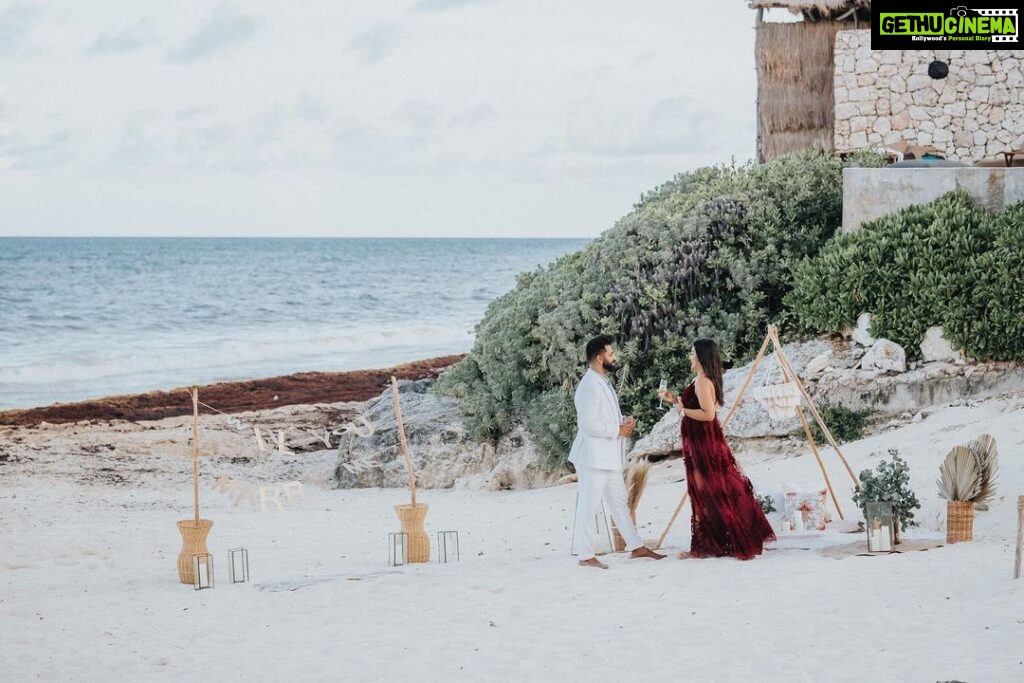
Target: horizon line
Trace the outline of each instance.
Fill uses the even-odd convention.
[[[598,236],[512,236],[508,235],[486,236],[439,236],[435,235],[417,236],[373,236],[359,235],[353,236],[301,235],[295,236],[255,235],[249,236],[239,235],[100,235],[0,235],[0,239],[350,239],[367,240],[412,239],[445,240],[501,239],[510,240],[583,240],[596,239]]]

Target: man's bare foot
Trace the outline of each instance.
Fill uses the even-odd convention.
[[[595,557],[586,560],[582,560],[577,563],[581,566],[592,567],[603,569],[608,569],[608,566],[600,561]]]
[[[641,547],[634,549],[631,554],[631,558],[635,559],[638,558],[648,558],[658,560],[663,559],[667,556],[658,553],[644,546]]]
[[[685,560],[686,559],[694,559],[694,556],[688,551],[681,551],[675,556],[679,559]]]

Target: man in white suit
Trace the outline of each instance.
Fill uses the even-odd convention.
[[[579,383],[574,398],[578,428],[568,459],[575,466],[578,479],[578,499],[574,533],[579,542],[579,565],[608,569],[607,565],[597,559],[594,551],[595,531],[593,522],[598,502],[603,499],[609,506],[613,520],[633,558],[661,559],[665,557],[644,546],[629,515],[623,472],[625,439],[632,434],[636,422],[635,418],[622,419],[617,395],[607,376],[617,369],[613,340],[606,336],[599,336],[587,343],[586,354],[590,367]]]

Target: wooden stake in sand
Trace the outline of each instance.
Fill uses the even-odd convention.
[[[1021,577],[1022,571],[1022,554],[1024,554],[1024,496],[1019,496],[1018,501],[1018,529],[1016,549],[1014,578],[1017,579]]]
[[[192,434],[193,486],[194,518],[178,521],[177,525],[182,537],[183,545],[178,557],[178,571],[180,581],[185,584],[194,584],[196,575],[194,558],[198,555],[208,554],[206,540],[213,523],[211,520],[200,519],[199,470],[199,412],[198,389],[194,386],[189,392],[192,399],[193,409]]]
[[[402,526],[402,531],[407,534],[406,563],[429,562],[430,553],[430,541],[424,529],[424,520],[429,506],[425,504],[417,504],[415,467],[405,431],[397,379],[392,375],[391,383],[398,434],[401,451],[407,467],[411,497],[411,505],[398,505],[394,508]]]
[[[411,493],[411,506],[416,507],[416,481],[414,465],[408,443],[405,431],[398,386],[396,377],[392,376],[391,383],[398,433],[402,454],[406,464],[409,478],[409,485]]]
[[[193,435],[193,468],[194,490],[194,520],[198,527],[200,521],[199,500],[199,428],[198,405],[198,389],[194,386],[191,391],[193,406],[193,423],[192,427]]]

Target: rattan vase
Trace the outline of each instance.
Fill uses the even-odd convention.
[[[425,504],[412,505],[407,504],[393,506],[401,525],[402,531],[407,534],[407,551],[406,563],[424,563],[429,561],[430,555],[430,540],[424,529],[424,521],[429,506]]]
[[[195,580],[195,573],[194,556],[208,553],[206,543],[209,532],[213,524],[212,520],[200,519],[197,524],[196,519],[178,520],[177,526],[181,534],[183,542],[182,549],[178,557],[178,572],[181,583],[193,585]]]
[[[947,501],[947,533],[946,542],[951,544],[960,542],[973,541],[974,503],[969,501]]]

